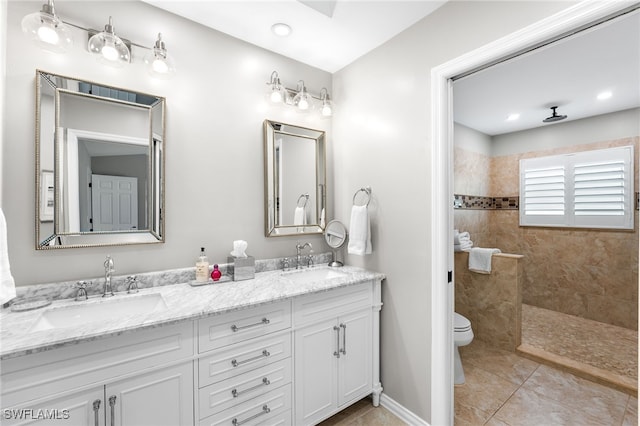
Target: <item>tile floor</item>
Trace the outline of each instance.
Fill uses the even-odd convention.
[[[370,398],[365,398],[337,414],[322,422],[317,426],[404,426],[405,423],[383,407],[374,407]]]
[[[506,426],[574,425],[579,426],[629,426],[638,424],[637,406],[638,400],[630,395],[522,357],[514,353],[493,348],[478,340],[474,340],[470,345],[460,348],[466,379],[466,384],[455,386],[455,426],[473,425]]]

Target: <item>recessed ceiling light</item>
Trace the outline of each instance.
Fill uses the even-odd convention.
[[[597,95],[597,99],[600,100],[604,100],[608,99],[612,97],[612,92],[608,91],[604,91],[606,92],[601,92],[601,93]]]
[[[288,25],[284,23],[277,23],[273,25],[272,25],[271,29],[274,34],[283,37],[289,36],[292,31],[291,27]]]
[[[521,115],[517,113],[513,113],[508,116],[507,121],[512,121],[517,120],[520,116]]]

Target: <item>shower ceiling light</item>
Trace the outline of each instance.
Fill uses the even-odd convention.
[[[548,117],[543,120],[544,123],[550,123],[559,121],[563,120],[567,118],[567,115],[561,115],[557,114],[556,110],[559,106],[552,106],[551,109],[552,111],[552,115]]]
[[[49,0],[43,5],[41,10],[27,15],[22,19],[21,23],[22,31],[26,34],[37,44],[43,49],[58,53],[63,53],[72,45],[73,41],[68,27],[56,14],[53,0]]]
[[[276,35],[282,37],[286,37],[290,35],[292,31],[291,27],[288,25],[284,23],[277,23],[273,25],[272,24],[271,31]]]
[[[604,100],[608,99],[612,97],[612,92],[608,91],[604,91],[606,92],[601,92],[601,93],[597,95],[597,99],[600,100]]]
[[[518,119],[519,119],[520,115],[521,114],[515,113],[508,115],[507,121],[514,121]]]

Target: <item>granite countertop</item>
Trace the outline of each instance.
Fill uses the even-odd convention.
[[[55,301],[48,307],[24,312],[14,312],[7,310],[0,313],[0,360],[8,359],[56,348],[60,346],[85,342],[136,330],[151,328],[187,320],[193,320],[261,304],[282,300],[297,296],[348,286],[370,280],[380,280],[385,278],[384,274],[364,270],[356,267],[345,266],[339,269],[345,275],[325,280],[297,283],[287,279],[287,274],[296,272],[269,271],[256,274],[254,279],[244,281],[215,283],[209,285],[195,286],[185,283],[142,289],[137,294],[117,293],[114,297],[104,298],[97,296],[90,297],[88,301],[75,301],[71,299]],[[31,330],[44,311],[69,306],[77,306],[81,304],[91,304],[108,303],[119,298],[130,298],[151,293],[161,293],[167,309],[146,313],[117,316],[117,306],[113,318],[87,322],[69,327],[37,331]]]

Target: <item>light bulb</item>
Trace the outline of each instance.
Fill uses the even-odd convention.
[[[151,48],[149,53],[144,57],[144,61],[147,65],[149,74],[156,78],[165,79],[171,78],[175,73],[175,67],[172,58],[168,55],[165,44],[162,40],[162,35],[159,33],[153,48]]]
[[[309,108],[309,104],[306,98],[305,97],[301,97],[298,103],[298,108],[301,110],[306,110]]]
[[[37,29],[37,34],[40,40],[46,43],[53,44],[57,44],[60,38],[57,33],[54,29],[46,25],[42,25]]]
[[[281,103],[282,101],[282,95],[279,91],[274,89],[271,93],[270,98],[271,102],[276,103]]]
[[[157,59],[153,61],[152,67],[155,72],[163,74],[168,72],[169,68],[165,61]]]
[[[322,107],[321,112],[323,116],[331,116],[332,114],[332,109],[330,105],[326,104],[325,103]]]
[[[113,45],[106,44],[106,45],[102,47],[101,52],[104,58],[110,61],[114,61],[118,59],[118,52],[116,49]]]

